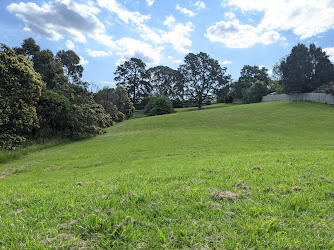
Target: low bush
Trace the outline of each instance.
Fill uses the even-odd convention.
[[[160,94],[157,94],[149,98],[149,101],[145,107],[145,113],[150,116],[160,115],[164,114],[168,114],[173,112],[173,105],[172,103],[167,97]]]

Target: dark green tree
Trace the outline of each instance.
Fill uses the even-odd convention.
[[[184,64],[179,67],[179,71],[182,75],[184,83],[185,89],[185,94],[190,98],[196,100],[199,109],[201,109],[203,102],[213,98],[218,90],[222,88],[228,84],[230,80],[230,75],[225,75],[226,71],[226,67],[222,68],[217,60],[212,59],[210,56],[205,53],[201,52],[197,54],[190,53],[185,57]]]
[[[281,83],[286,93],[297,92],[309,92],[314,90],[320,86],[326,84],[334,80],[334,67],[328,58],[325,52],[323,52],[321,48],[317,47],[312,43],[308,49],[304,44],[299,44],[293,47],[290,54],[285,58],[282,59],[277,70],[280,77]]]
[[[117,86],[121,86],[125,88],[130,96],[131,102],[136,105],[140,99],[146,96],[150,93],[150,86],[148,80],[146,69],[145,70],[146,65],[141,59],[131,58],[131,59],[118,66],[115,73],[116,77],[114,78]]]
[[[68,79],[64,74],[63,68],[61,63],[55,60],[53,53],[49,50],[40,50],[40,47],[36,44],[35,39],[29,38],[24,40],[20,47],[14,48],[15,54],[20,54],[25,56],[29,58],[29,59],[33,64],[35,71],[39,73],[42,77],[42,79],[47,85],[47,89],[53,89],[59,86],[67,83]]]
[[[251,86],[257,82],[259,82],[263,85],[267,87],[269,85],[269,81],[270,79],[267,72],[268,70],[264,67],[260,68],[257,66],[244,65],[242,69],[241,68],[240,76],[237,82],[233,83],[232,88],[233,97],[235,98],[242,99],[245,97],[245,93],[250,91],[248,91]],[[248,96],[247,99],[249,99]]]
[[[105,88],[97,92],[94,96],[95,101],[103,106],[108,114],[110,114],[114,121],[119,121],[117,122],[124,120],[125,118],[129,118],[133,116],[135,108],[134,108],[133,104],[130,100],[126,91],[123,87],[117,87],[116,89],[110,88]]]
[[[69,51],[60,50],[56,55],[56,61],[62,63],[65,75],[75,83],[79,83],[80,78],[82,77],[83,71],[84,70],[82,65],[80,65],[80,57],[72,50],[67,50]]]
[[[152,116],[159,115],[168,114],[173,112],[173,106],[171,100],[167,97],[161,94],[157,93],[156,94],[150,97],[149,96],[149,101],[146,106],[145,109],[145,113],[148,115]]]
[[[39,73],[42,77],[43,81],[47,84],[47,88],[50,89],[58,88],[60,86],[66,84],[68,80],[64,75],[62,65],[61,63],[55,61],[53,53],[49,50],[43,50],[38,52],[34,55],[32,59],[35,71]]]
[[[29,39],[25,39],[21,45],[21,47],[15,48],[12,49],[18,54],[20,54],[24,55],[30,59],[31,62],[33,57],[33,56],[40,51],[40,47],[38,46],[33,38],[27,38]]]
[[[264,96],[268,93],[268,89],[266,85],[262,84],[264,83],[260,81],[256,81],[256,82],[243,92],[243,102],[246,103],[252,103],[261,102],[263,96]]]
[[[152,87],[153,92],[159,93],[166,96],[167,97],[171,100],[174,100],[183,101],[184,89],[182,78],[182,76],[179,71],[170,68],[166,66],[157,66],[152,68],[148,69],[148,74],[150,83]]]
[[[41,94],[41,89],[45,86],[39,74],[34,71],[33,66],[26,56],[20,55],[16,55],[14,51],[4,44],[1,44],[0,49],[0,131],[0,148],[5,149],[13,149],[25,141],[26,134],[30,133],[33,128],[38,126],[38,121],[36,111],[36,104]]]
[[[71,104],[69,100],[62,94],[54,91],[45,89],[42,93],[37,104],[37,113],[39,120],[40,128],[36,130],[37,136],[46,137],[54,136],[59,135],[67,138],[70,134],[70,130],[68,122],[71,118]]]

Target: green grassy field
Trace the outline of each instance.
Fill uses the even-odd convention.
[[[272,102],[244,105],[212,105],[198,111],[179,112],[168,115],[133,119],[118,124],[108,129],[106,134],[97,137],[56,146],[31,153],[18,159],[0,165],[0,249],[18,249],[71,248],[75,249],[104,248],[129,249],[136,248],[217,248],[221,249],[242,248],[334,249],[334,106],[310,103]]]

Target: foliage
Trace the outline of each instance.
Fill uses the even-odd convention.
[[[80,105],[87,104],[91,104],[95,103],[94,98],[92,93],[91,93],[86,89],[81,86],[75,84],[67,83],[67,84],[60,86],[59,85],[58,91],[62,93],[67,99],[69,99],[72,104]]]
[[[106,113],[103,107],[95,102],[92,94],[86,90],[87,83],[80,81],[83,71],[83,67],[79,63],[80,58],[72,51],[58,51],[56,58],[50,50],[41,50],[32,38],[24,40],[20,48],[15,48],[14,51],[4,46],[1,53],[3,57],[2,74],[1,97],[6,96],[1,104],[1,123],[4,127],[1,137],[1,147],[8,149],[13,148],[23,142],[26,136],[33,136],[34,140],[40,138],[55,136],[55,137],[76,138],[87,135],[101,133],[102,129],[112,125],[112,119],[110,115]],[[41,96],[42,85],[45,86],[43,82],[45,80],[47,89],[44,89]],[[124,115],[120,113],[116,119],[122,120]],[[69,82],[68,77],[74,82]],[[63,67],[65,70],[66,75],[65,77]]]
[[[116,85],[124,87],[131,98],[131,102],[135,105],[144,97],[149,94],[150,90],[150,86],[148,82],[147,76],[146,69],[145,70],[146,65],[141,59],[135,58],[131,58],[131,59],[118,66],[115,73],[115,77]]]
[[[134,111],[135,109],[132,102],[131,102],[126,90],[122,87],[118,87],[115,89],[109,88],[105,88],[95,93],[94,98],[97,103],[102,104],[102,105],[109,114],[117,120],[114,121],[121,121],[126,118],[128,119],[134,115]]]
[[[31,131],[34,126],[37,126],[38,122],[35,105],[41,94],[42,87],[45,85],[42,81],[40,75],[35,72],[31,63],[25,56],[20,55],[16,55],[14,51],[4,44],[1,44],[0,57],[0,124],[1,128],[0,139],[0,148],[5,149],[13,149],[25,141],[25,134]]]
[[[247,89],[243,92],[243,102],[246,103],[252,103],[261,102],[263,96],[264,96],[268,93],[268,89],[266,85],[263,84],[263,82],[258,81],[253,84]]]
[[[60,50],[56,55],[56,61],[61,62],[66,76],[72,79],[73,82],[76,83],[80,81],[78,80],[82,77],[83,69],[82,65],[80,65],[80,57],[72,50],[67,50],[69,51]]]
[[[63,85],[67,83],[68,79],[64,76],[63,71],[62,64],[54,60],[54,56],[52,52],[51,51],[47,49],[48,50],[43,50],[38,52],[34,55],[32,60],[34,67],[35,71],[39,73],[42,77],[42,80],[48,85],[46,85],[48,89],[53,89]]]
[[[15,54],[20,54],[25,56],[29,58],[29,59],[33,64],[34,70],[40,74],[43,80],[47,85],[47,89],[53,89],[57,87],[65,84],[68,80],[64,75],[62,64],[54,59],[53,53],[49,50],[40,50],[40,47],[36,43],[34,39],[28,38],[23,41],[22,45],[18,48],[14,48]]]
[[[282,86],[280,81],[278,80],[274,80],[270,79],[269,82],[269,88],[268,92],[282,92],[284,91],[283,86]]]
[[[165,96],[160,94],[155,94],[155,95],[150,97],[149,100],[149,101],[145,108],[145,113],[148,115],[153,116],[157,115],[168,114],[173,112],[173,107],[172,103],[169,98]]]
[[[110,115],[105,113],[103,106],[99,104],[90,104],[86,103],[86,104],[79,105],[73,104],[71,107],[71,118],[68,122],[69,126],[69,138],[76,138],[84,135],[93,134],[99,134],[104,133],[103,129],[113,124]]]
[[[237,82],[236,82],[231,85],[231,93],[234,98],[242,99],[246,103],[256,102],[260,102],[262,97],[261,94],[265,95],[267,92],[267,88],[271,79],[268,76],[267,69],[264,67],[260,68],[257,66],[244,65],[240,73],[240,76]]]
[[[279,71],[281,78],[281,82],[285,92],[287,93],[296,92],[310,92],[316,89],[321,85],[326,84],[334,80],[334,67],[328,58],[325,52],[319,47],[317,47],[313,44],[311,44],[308,49],[304,44],[299,44],[293,47],[290,54],[285,58],[282,59],[277,70]]]
[[[21,54],[27,57],[32,61],[32,57],[39,52],[40,52],[40,46],[38,46],[33,38],[29,38],[24,40],[21,46],[21,48],[13,48],[16,54]]]
[[[110,101],[106,100],[102,100],[97,103],[101,104],[104,108],[106,113],[110,115],[112,120],[112,121],[119,122],[120,122],[126,119],[126,117],[123,113],[119,111],[116,105],[115,105]]]
[[[231,89],[231,85],[228,85],[216,91],[217,98],[217,102],[220,103],[232,103],[233,101],[232,93],[230,87]]]
[[[37,104],[37,114],[39,119],[40,127],[36,132],[39,136],[45,137],[58,135],[59,134],[64,136],[69,135],[69,131],[70,129],[68,123],[72,116],[71,111],[71,104],[69,100],[62,94],[51,90],[44,90]]]
[[[175,70],[172,69],[166,66],[155,66],[157,67],[150,68],[148,71],[149,80],[152,88],[153,92],[162,94],[163,95],[174,101],[182,102],[183,98],[183,87],[182,76],[179,71]]]
[[[226,67],[222,68],[217,60],[212,59],[210,56],[205,53],[201,52],[198,54],[189,53],[185,58],[185,63],[179,67],[179,71],[182,75],[184,83],[185,89],[185,93],[188,97],[196,100],[199,109],[201,109],[203,102],[214,97],[216,91],[222,88],[228,84],[230,80],[230,75],[225,75],[226,71]]]

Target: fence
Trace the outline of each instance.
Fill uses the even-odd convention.
[[[313,102],[329,104],[334,105],[334,95],[329,94],[317,93],[300,93],[296,94],[292,94],[290,95],[284,94],[273,94],[265,96],[262,97],[262,102],[277,101],[309,101]]]

